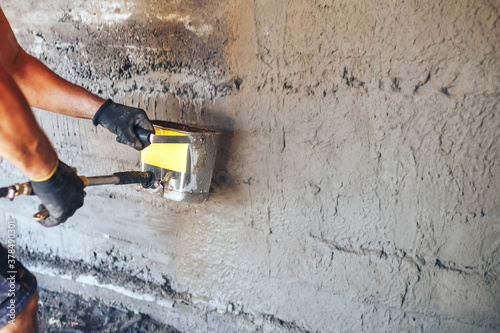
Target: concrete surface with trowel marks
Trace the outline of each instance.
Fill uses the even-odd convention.
[[[209,200],[203,206],[169,201],[135,190],[134,186],[88,188],[84,206],[63,226],[45,230],[30,219],[39,204],[35,197],[0,201],[5,229],[9,220],[17,221],[17,246],[25,251],[22,257],[46,289],[74,293],[147,314],[183,332],[306,332],[414,331],[435,332],[498,332],[500,328],[500,105],[500,3],[492,0],[428,1],[298,1],[175,0],[20,1],[4,0],[1,4],[24,48],[62,76],[102,96],[145,108],[151,118],[212,128],[223,132]],[[115,143],[112,135],[84,120],[69,119],[37,110],[37,116],[62,159],[89,176],[139,169],[139,153]],[[7,185],[25,178],[5,161],[0,161],[0,183]]]

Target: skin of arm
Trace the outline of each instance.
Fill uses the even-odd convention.
[[[5,40],[5,50],[0,51],[0,53],[5,53],[4,58],[4,66],[21,90],[30,106],[74,117],[91,119],[105,100],[93,94],[81,87],[65,80],[53,72],[35,58],[26,53],[19,45],[9,24],[3,12],[0,7],[0,41]],[[0,61],[2,57],[0,54]]]
[[[45,134],[38,124],[29,106],[20,89],[1,64],[0,65],[0,155],[10,162],[31,179],[40,179],[49,175],[54,168],[57,162],[57,155]]]
[[[44,178],[51,173],[57,162],[57,155],[45,134],[38,124],[31,110],[30,106],[70,116],[91,119],[105,100],[89,92],[83,88],[66,81],[50,70],[35,58],[29,55],[20,47],[8,22],[1,8],[0,9],[0,73],[0,155],[19,169],[32,180]]]
[[[53,72],[35,58],[25,52],[21,49],[15,61],[9,68],[12,74],[12,77],[16,82],[25,96],[30,105],[37,108],[69,116],[87,119],[91,119],[105,100],[91,93],[85,89],[69,82],[65,80]]]

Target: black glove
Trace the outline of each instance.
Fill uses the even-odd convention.
[[[113,133],[117,135],[116,141],[132,147],[137,150],[141,150],[151,144],[145,138],[142,142],[139,138],[136,131],[144,130],[154,134],[154,129],[144,110],[119,104],[115,103],[109,98],[99,109],[93,117],[93,123],[96,127],[99,124]]]
[[[64,222],[73,215],[75,211],[83,205],[84,197],[84,182],[76,175],[75,171],[59,160],[55,173],[48,180],[42,181],[32,181],[31,186],[34,193],[41,199],[42,203],[48,210],[50,214],[48,218],[39,222],[46,227],[52,227]]]

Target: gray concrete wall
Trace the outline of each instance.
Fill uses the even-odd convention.
[[[34,197],[0,201],[2,220],[18,221],[18,247],[45,287],[101,296],[111,303],[146,312],[185,331],[349,332],[370,331],[489,332],[500,331],[500,105],[500,4],[497,0],[465,1],[286,1],[186,0],[18,1],[6,0],[1,3],[23,47],[61,75],[102,96],[144,107],[152,118],[195,124],[226,131],[219,154],[210,201],[202,205],[168,202],[130,187],[88,188],[85,206],[67,223],[55,229],[43,229],[30,220],[38,202]],[[112,136],[87,122],[36,111],[62,159],[89,176],[139,168],[139,154],[115,143]],[[3,160],[0,164],[2,185],[23,179],[22,175]]]

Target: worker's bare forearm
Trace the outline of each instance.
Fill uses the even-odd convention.
[[[30,105],[34,107],[66,115],[80,118],[91,119],[102,104],[104,100],[81,87],[71,83],[65,80],[53,72],[35,58],[20,50],[19,54],[15,61],[10,68],[12,76],[22,91]]]
[[[35,58],[29,55],[19,46],[11,27],[0,7],[0,63],[17,84],[21,90],[29,104],[34,107],[66,115],[83,118],[91,119],[104,100],[81,87],[68,82],[53,72]]]
[[[46,177],[53,169],[57,162],[57,156],[54,150],[46,136],[38,124],[29,106],[21,91],[7,70],[0,63],[0,155],[14,165],[24,173],[31,179],[38,179]]]

